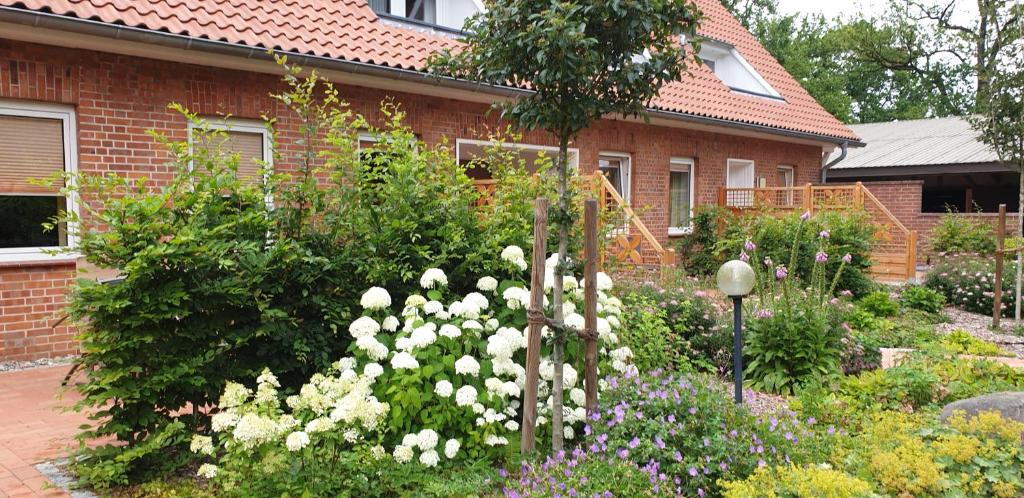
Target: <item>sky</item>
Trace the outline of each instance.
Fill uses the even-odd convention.
[[[868,17],[884,12],[888,0],[779,0],[779,7],[781,12],[787,14],[803,14],[820,13],[830,18],[837,16],[848,17],[859,12],[864,12]],[[970,16],[970,9],[976,10],[976,5],[972,6],[973,1],[959,0],[956,13],[954,19],[962,19]]]

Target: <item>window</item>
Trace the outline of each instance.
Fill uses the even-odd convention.
[[[625,201],[628,205],[631,200],[631,165],[630,156],[627,154],[607,152],[603,152],[599,154],[599,170],[604,174],[615,189]]]
[[[494,146],[495,142],[467,139],[457,139],[456,144],[456,158],[459,164],[468,167],[466,175],[475,180],[491,180],[491,173],[483,163],[488,153],[488,148]],[[514,151],[516,156],[521,159],[526,169],[531,172],[536,172],[538,168],[538,162],[543,154],[544,160],[550,160],[552,169],[557,158],[558,147],[516,143],[504,143],[500,145],[504,149]],[[568,165],[570,170],[575,170],[578,166],[578,149],[570,148],[568,152]]]
[[[794,187],[794,168],[790,166],[781,165],[777,167],[777,187]]]
[[[239,178],[246,181],[250,181],[258,179],[262,180],[260,173],[265,164],[268,170],[272,168],[273,164],[272,146],[269,134],[264,124],[258,121],[229,118],[210,118],[207,124],[209,129],[223,131],[223,135],[211,136],[202,136],[197,134],[190,122],[189,127],[190,140],[194,147],[215,147],[225,154],[237,153],[239,157],[237,172]],[[196,143],[197,140],[204,143]]]
[[[377,13],[382,15],[419,23],[422,23],[454,30],[461,30],[469,17],[484,11],[482,0],[370,0],[371,8]]]
[[[699,57],[705,64],[726,86],[735,91],[776,99],[781,99],[780,95],[743,57],[735,48],[728,44],[706,40],[701,43]]]
[[[669,235],[681,235],[690,231],[694,191],[693,187],[694,169],[694,160],[687,158],[672,158],[670,162],[669,213]]]
[[[740,159],[727,159],[726,182],[727,192],[726,205],[732,207],[748,207],[753,206],[755,181],[755,165],[753,161]]]
[[[74,246],[74,236],[65,225],[47,232],[41,225],[48,222],[61,211],[76,209],[73,199],[66,198],[58,192],[62,182],[51,188],[31,184],[28,179],[48,179],[65,172],[72,173],[76,172],[75,127],[74,111],[69,107],[36,103],[0,102],[0,261],[14,261],[30,259],[46,259],[52,257],[43,250]]]

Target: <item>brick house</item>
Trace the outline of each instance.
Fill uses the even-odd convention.
[[[484,7],[479,0],[269,0],[258,2],[219,0],[18,0],[0,0],[0,224],[0,360],[21,360],[75,353],[76,343],[68,326],[53,326],[61,311],[68,285],[84,269],[74,256],[52,256],[42,251],[47,247],[74,247],[75,240],[61,231],[44,234],[37,224],[64,207],[77,209],[58,196],[24,181],[60,170],[145,176],[157,183],[170,179],[167,153],[143,132],[153,128],[178,141],[188,138],[187,122],[166,105],[175,101],[204,116],[233,116],[225,125],[242,155],[272,160],[267,137],[257,123],[262,113],[277,117],[281,145],[274,168],[286,172],[297,123],[268,93],[281,90],[280,69],[267,52],[268,46],[304,67],[316,68],[338,86],[344,100],[371,120],[378,119],[380,101],[392,97],[407,113],[407,123],[429,144],[448,137],[460,159],[476,154],[489,129],[500,127],[495,114],[487,112],[492,101],[516,96],[522,90],[429,79],[422,68],[431,50],[457,44],[462,19]],[[834,150],[861,144],[856,134],[823,109],[716,0],[697,1],[707,17],[701,31],[708,40],[699,54],[708,64],[693,69],[693,76],[667,86],[650,107],[650,121],[605,119],[582,133],[574,144],[574,158],[583,174],[602,170],[631,205],[643,207],[642,221],[663,245],[687,230],[693,205],[715,203],[720,187],[795,185],[819,180],[823,159]],[[516,145],[525,153],[549,149],[556,143],[542,132],[530,132]]]

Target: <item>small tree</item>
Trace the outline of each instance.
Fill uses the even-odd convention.
[[[984,102],[984,113],[972,119],[972,125],[979,131],[981,140],[992,148],[1004,164],[1019,173],[1018,222],[1019,233],[1024,234],[1024,55],[1018,54],[1016,59],[1002,66],[1002,70],[994,74],[989,81],[989,89]],[[1021,317],[1021,300],[1020,296],[1022,280],[1021,262],[1022,254],[1018,252],[1016,269],[1015,317],[1018,321]]]
[[[681,35],[694,39],[701,13],[690,0],[577,1],[515,0],[489,3],[487,12],[466,21],[465,47],[434,53],[428,64],[435,73],[471,81],[530,89],[533,93],[498,105],[504,117],[525,130],[540,128],[556,136],[559,148],[556,164],[559,201],[551,220],[558,231],[558,254],[554,280],[553,313],[549,326],[554,332],[552,408],[553,449],[562,449],[562,370],[566,332],[562,322],[563,283],[570,226],[573,222],[570,212],[571,193],[568,188],[568,144],[578,133],[606,115],[640,116],[665,83],[681,79],[693,54],[685,49]]]

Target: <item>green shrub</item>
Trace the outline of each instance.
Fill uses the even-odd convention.
[[[957,329],[950,332],[942,337],[940,343],[943,348],[951,353],[984,356],[1014,356],[1010,353],[1004,351],[995,344],[979,339],[963,329]]]
[[[722,481],[723,498],[871,498],[878,497],[869,483],[833,469],[828,464],[798,467],[793,465],[776,467],[772,469],[765,467],[758,468],[753,474],[741,481]]]
[[[900,308],[899,303],[892,298],[889,292],[883,291],[874,291],[864,296],[857,301],[857,306],[865,310],[878,317],[892,317],[898,315]]]
[[[675,497],[674,486],[663,473],[661,477],[647,468],[641,469],[637,464],[613,455],[597,453],[593,454],[577,452],[571,455],[560,454],[548,457],[543,461],[536,464],[524,462],[518,470],[510,475],[503,487],[505,497],[526,496],[542,498],[613,496]]]
[[[915,285],[911,285],[903,289],[900,294],[900,300],[903,307],[910,309],[922,311],[930,313],[939,313],[942,309],[945,299],[941,293],[923,286]]]
[[[843,371],[847,374],[854,374],[864,370],[879,368],[881,359],[880,348],[917,348],[926,347],[935,342],[939,336],[935,329],[934,323],[935,315],[915,310],[907,311],[896,317],[890,318],[881,318],[859,307],[851,307],[842,317],[850,332],[843,359]]]
[[[965,255],[945,256],[927,273],[924,284],[927,288],[935,290],[944,296],[947,303],[975,313],[988,315],[992,313],[994,302],[994,258],[985,256]],[[1003,316],[1012,316],[1015,291],[1012,276],[1015,272],[1015,262],[1009,258],[1005,262],[1004,268],[1002,300]]]
[[[995,234],[993,226],[982,219],[949,211],[939,221],[932,230],[931,248],[936,252],[957,254],[970,253],[989,255],[993,254],[996,248]]]
[[[726,259],[734,259],[741,255],[748,240],[757,246],[758,257],[753,259],[753,263],[762,264],[766,256],[775,264],[787,264],[790,274],[807,281],[817,265],[815,256],[820,244],[819,234],[827,231],[829,235],[827,251],[831,257],[825,264],[826,274],[836,274],[841,262],[840,257],[847,253],[851,256],[835,288],[836,292],[849,291],[859,296],[871,291],[875,286],[868,273],[871,262],[871,249],[875,239],[875,226],[871,221],[870,216],[863,212],[845,212],[823,211],[805,221],[797,214],[780,217],[769,214],[741,216],[730,219],[716,247],[716,252]],[[790,257],[795,243],[797,259],[790,265]]]
[[[650,371],[660,369],[687,371],[690,367],[690,361],[687,355],[690,350],[690,345],[681,335],[666,325],[666,311],[660,308],[648,297],[631,291],[623,297],[624,308],[622,319],[626,325],[620,333],[620,341],[631,349],[634,355],[633,361],[641,371]]]
[[[735,220],[735,215],[723,208],[717,206],[701,205],[695,209],[692,232],[684,235],[680,238],[676,251],[679,256],[679,265],[692,275],[713,275],[718,268],[725,260],[724,255],[717,249],[719,242],[719,232],[723,226],[727,226]]]

